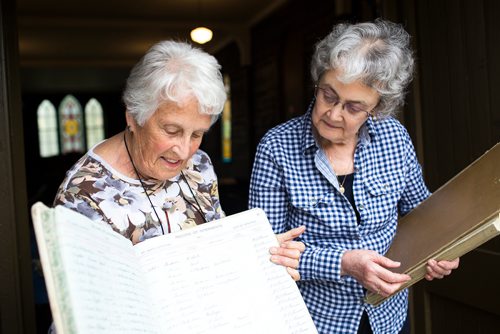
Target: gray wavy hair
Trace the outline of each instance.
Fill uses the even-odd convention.
[[[311,65],[312,80],[317,83],[325,72],[329,70],[341,69],[343,74],[337,79],[345,83],[361,80],[364,84],[377,90],[381,100],[374,110],[378,117],[382,118],[395,115],[404,102],[406,88],[413,78],[414,64],[413,52],[410,46],[410,36],[401,25],[379,19],[372,22],[353,24],[339,24],[334,27],[331,33],[318,43],[316,45]]]
[[[201,50],[183,42],[163,41],[152,46],[149,50],[133,68],[127,80],[123,98],[127,111],[132,115],[137,123],[141,126],[150,118],[160,105],[166,102],[173,102],[180,105],[192,96],[198,101],[200,113],[212,115],[212,125],[216,120],[223,109],[226,98],[226,94],[219,64],[215,58]]]

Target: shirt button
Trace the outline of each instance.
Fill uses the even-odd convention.
[[[363,204],[359,204],[358,206],[358,210],[360,211],[364,209],[364,205]]]

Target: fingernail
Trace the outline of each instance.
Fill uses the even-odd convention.
[[[271,254],[277,254],[277,248],[275,247],[271,247],[269,251],[270,251]]]

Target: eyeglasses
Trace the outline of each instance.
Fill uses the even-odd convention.
[[[320,87],[319,85],[315,85],[315,96],[318,101],[323,104],[332,107],[332,108],[339,104],[341,105],[341,109],[346,111],[352,116],[358,116],[365,113],[369,116],[374,108],[367,111],[364,104],[357,102],[346,102],[342,103],[338,95],[330,88]]]

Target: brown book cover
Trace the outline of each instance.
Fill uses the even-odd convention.
[[[395,261],[401,262],[401,267],[392,270],[396,272],[409,274],[413,278],[400,289],[402,289],[412,285],[424,277],[426,264],[429,259],[444,260],[451,260],[468,252],[484,243],[500,233],[500,142],[441,187],[427,199],[400,220],[394,240],[385,256]],[[365,300],[371,304],[377,305],[387,299],[374,293],[368,293]]]

